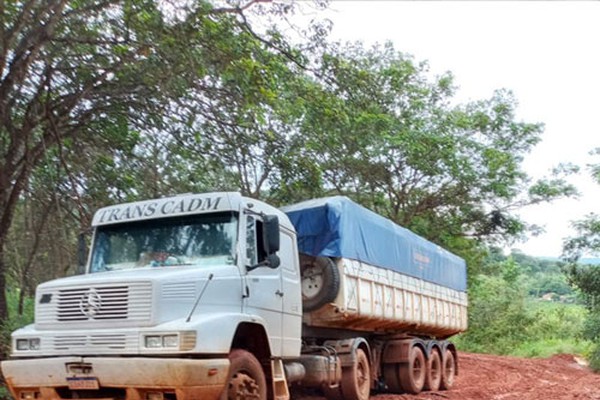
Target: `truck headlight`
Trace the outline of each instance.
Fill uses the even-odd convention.
[[[29,350],[29,340],[27,339],[17,339],[16,342],[16,348],[18,351],[22,351]]]
[[[15,346],[17,351],[35,351],[40,350],[40,338],[25,338],[21,339],[16,339],[16,346]]]
[[[145,335],[143,342],[146,349],[173,349],[181,351],[186,351],[193,350],[196,344],[196,332],[192,331],[183,331],[183,332],[159,334]]]
[[[168,348],[178,348],[179,346],[179,339],[178,335],[164,335],[162,338],[162,343],[163,347]]]
[[[162,346],[162,337],[158,335],[154,335],[150,336],[145,336],[145,347],[148,348],[161,348]]]
[[[40,350],[40,339],[38,338],[33,338],[29,340],[29,349],[35,351]]]

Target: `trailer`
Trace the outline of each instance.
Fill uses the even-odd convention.
[[[235,192],[192,194],[111,206],[98,210],[93,219],[94,234],[84,274],[47,282],[36,288],[35,323],[12,333],[12,356],[0,365],[14,399],[72,399],[76,398],[144,400],[225,399],[290,399],[290,386],[315,387],[329,399],[367,400],[372,392],[415,393],[450,389],[458,370],[456,348],[447,338],[467,329],[466,266],[462,259],[342,196],[312,200],[278,209],[258,200],[243,197]]]

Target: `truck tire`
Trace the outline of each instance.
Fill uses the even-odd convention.
[[[424,390],[429,391],[437,391],[439,390],[442,378],[442,366],[441,357],[439,352],[436,348],[432,348],[429,357],[427,361],[427,369],[426,373],[424,386]]]
[[[230,365],[227,383],[219,400],[233,400],[242,399],[263,400],[267,400],[267,386],[264,372],[259,362],[252,353],[241,349],[234,349],[229,354]]]
[[[453,386],[456,374],[456,369],[455,358],[453,352],[449,350],[446,350],[442,359],[442,377],[440,385],[440,390],[448,390]]]
[[[342,371],[342,381],[341,385],[343,397],[344,400],[368,400],[370,395],[371,381],[370,367],[368,358],[364,350],[360,348],[357,348],[355,356],[355,361],[351,367],[345,368]]]
[[[413,346],[410,351],[408,363],[401,363],[399,366],[399,373],[400,381],[403,391],[412,394],[417,394],[421,392],[424,385],[427,366],[424,354],[422,350],[419,346]]]
[[[333,260],[327,257],[313,257],[305,259],[301,266],[301,272],[302,278],[301,285],[302,289],[303,309],[307,312],[314,311],[331,302],[336,298],[340,287],[340,274],[338,269]]]

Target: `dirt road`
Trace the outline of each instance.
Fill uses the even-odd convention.
[[[554,356],[548,359],[526,359],[476,354],[459,353],[460,373],[452,390],[434,393],[423,393],[419,395],[378,395],[372,396],[372,400],[531,400],[600,400],[600,374],[595,374],[589,371],[586,367],[579,365],[573,356],[565,355]],[[324,398],[315,396],[297,396],[293,396],[293,400],[324,400]]]

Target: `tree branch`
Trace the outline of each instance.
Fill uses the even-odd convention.
[[[273,0],[252,0],[244,5],[236,7],[228,7],[214,8],[207,14],[241,14],[242,12],[259,3],[271,3]]]

